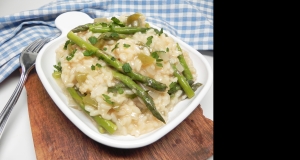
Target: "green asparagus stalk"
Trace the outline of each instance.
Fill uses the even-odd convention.
[[[193,97],[194,96],[194,92],[190,85],[189,84],[184,76],[179,72],[174,64],[171,64],[172,67],[174,71],[174,76],[176,76],[178,80],[178,82],[181,87],[189,99]]]
[[[165,91],[167,89],[167,85],[166,85],[155,80],[149,77],[141,75],[141,74],[133,72],[130,72],[125,74],[132,78],[132,80],[134,80],[142,82],[148,86],[158,91]]]
[[[89,27],[92,26],[101,26],[106,27],[110,24],[103,22],[96,22],[92,23],[89,23],[81,25],[78,26],[72,29],[73,32],[75,33],[89,30]]]
[[[122,68],[123,64],[119,61],[111,56],[105,53],[104,51],[100,50],[96,47],[82,39],[75,34],[71,31],[67,34],[67,36],[69,39],[80,47],[87,50],[92,52],[98,57],[105,61],[105,62],[119,71],[122,72],[130,77],[134,80],[135,80],[139,81],[156,90],[161,91],[165,91],[167,87],[168,86],[151,78],[134,72],[124,73]]]
[[[99,126],[104,128],[109,134],[113,134],[117,129],[116,123],[115,125],[112,121],[103,118],[100,116],[91,116],[94,120]],[[67,89],[73,99],[80,107],[80,108],[88,114],[88,111],[85,110],[85,103],[84,105],[82,97],[77,93],[77,92],[74,88],[70,87],[67,88]]]
[[[94,33],[98,33],[113,32],[121,34],[133,34],[137,32],[144,32],[148,30],[150,28],[134,27],[109,27],[95,26],[91,26],[93,25],[89,26],[89,30]]]
[[[114,86],[108,87],[107,91],[110,92],[114,93],[118,93],[122,94],[125,89],[129,89],[125,84],[120,82],[121,83],[119,83]]]
[[[133,90],[136,95],[142,99],[148,109],[150,110],[154,117],[156,117],[156,118],[164,123],[165,123],[165,121],[164,119],[156,109],[154,102],[152,98],[144,89],[134,82],[131,78],[116,71],[112,71],[113,75],[113,77],[121,81],[127,86]]]
[[[202,83],[195,83],[191,85],[192,88],[194,92],[201,86],[202,86]]]
[[[72,29],[72,32],[77,33],[77,32],[86,31],[88,30],[90,25],[94,25],[94,23],[86,23],[88,24],[80,25]]]
[[[129,36],[126,34],[120,34],[113,32],[107,32],[102,34],[97,38],[100,39],[109,40],[113,39],[116,40],[120,39],[124,39]]]
[[[179,84],[180,83],[174,82],[172,82],[169,87],[170,89],[168,90],[168,94],[171,95],[175,93],[179,90],[183,90]],[[194,84],[190,85],[193,91],[196,92],[197,89],[201,86],[202,86],[202,83],[192,83]]]
[[[170,89],[168,90],[168,94],[171,95],[175,93],[179,90],[183,90],[182,89],[178,83],[176,82],[172,82],[169,86]]]
[[[192,85],[194,83],[192,74],[187,64],[183,55],[184,54],[180,54],[177,58],[178,58],[180,63],[183,67],[183,69],[184,67],[183,74],[190,85]],[[182,50],[178,43],[177,42],[177,47],[180,52],[182,53]]]

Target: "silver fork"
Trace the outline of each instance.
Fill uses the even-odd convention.
[[[18,100],[25,83],[26,80],[29,73],[34,67],[37,55],[40,50],[44,45],[50,41],[50,38],[45,38],[43,39],[38,39],[33,42],[24,49],[21,53],[19,59],[22,70],[21,76],[16,88],[15,89],[12,95],[3,109],[0,114],[0,139],[3,133],[10,114],[13,108]]]

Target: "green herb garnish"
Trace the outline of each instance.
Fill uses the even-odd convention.
[[[162,27],[160,31],[159,31],[156,29],[153,30],[157,33],[155,34],[158,34],[160,36],[163,32],[163,28]]]
[[[62,70],[61,63],[62,62],[58,62],[57,65],[53,65],[56,70],[54,70],[54,73],[53,71],[52,76],[56,79],[61,77]]]
[[[132,71],[132,69],[130,65],[128,64],[130,63],[127,63],[123,64],[122,68],[125,73],[128,73]]]
[[[75,49],[70,53],[71,54],[66,57],[66,60],[70,61],[74,56],[74,55],[77,50],[78,49]]]
[[[129,48],[131,46],[128,44],[123,44],[124,49],[125,48]]]
[[[67,40],[64,45],[63,49],[66,50],[68,45],[71,41],[69,40]]]
[[[117,43],[113,49],[110,51],[112,52],[116,49],[118,48],[119,43]]]
[[[118,18],[114,17],[113,17],[110,19],[114,22],[113,23],[122,27],[126,27],[125,26]]]
[[[95,65],[92,65],[91,68],[91,70],[95,70]]]
[[[102,94],[103,98],[104,101],[111,105],[115,104],[114,103],[114,102],[111,101],[109,96],[105,94]]]
[[[91,56],[95,54],[93,51],[91,51],[85,50],[83,53],[84,56]]]
[[[149,47],[150,46],[152,42],[153,36],[149,36],[147,39],[146,45]]]
[[[96,44],[98,40],[97,39],[95,36],[92,36],[88,38],[89,42],[94,45],[95,44]]]
[[[57,65],[53,65],[57,72],[62,72],[61,62],[58,62]]]
[[[102,65],[98,63],[96,63],[96,66],[100,68],[102,67]]]

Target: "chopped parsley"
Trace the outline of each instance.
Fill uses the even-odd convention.
[[[74,55],[77,50],[78,49],[75,49],[70,53],[71,54],[66,57],[66,60],[70,61],[74,56]]]
[[[58,62],[57,65],[53,65],[56,70],[54,71],[58,72],[62,72],[61,62]]]
[[[111,101],[109,96],[105,94],[102,94],[103,98],[104,101],[111,105],[115,104],[114,103],[114,102]]]
[[[125,23],[124,25],[118,18],[114,17],[111,18],[111,19],[113,22],[115,24],[122,27],[125,27]]]
[[[92,51],[85,50],[83,53],[84,56],[90,56],[94,55],[94,52]]]
[[[66,50],[68,45],[71,41],[69,40],[67,40],[64,45],[63,49]]]
[[[163,64],[159,62],[156,62],[156,66],[161,67],[163,67]]]
[[[115,32],[112,32],[110,35],[111,38],[116,39],[120,38],[119,34]]]
[[[156,66],[161,67],[163,67],[163,64],[160,62],[163,62],[163,59],[160,58],[158,54],[160,52],[164,52],[165,54],[165,51],[154,51],[156,52],[151,52],[151,57],[155,58],[156,60]]]
[[[61,63],[62,62],[58,62],[57,65],[53,65],[56,70],[54,70],[54,72],[52,74],[53,78],[55,78],[56,79],[61,77],[62,70]]]
[[[102,67],[102,65],[98,63],[96,63],[96,66],[100,68]]]
[[[146,45],[149,47],[150,46],[152,42],[153,36],[149,36],[147,39]]]
[[[97,39],[95,36],[92,36],[88,38],[89,42],[94,45],[95,44],[96,44],[98,40]]]
[[[71,45],[76,44],[70,40],[67,40],[64,45],[63,49],[66,50],[68,45],[71,44]]]
[[[125,48],[129,48],[131,46],[128,44],[123,44],[124,49]]]
[[[111,57],[111,60],[114,61],[117,59],[115,57]]]
[[[110,51],[112,52],[116,49],[118,48],[119,43],[117,43],[113,49]]]
[[[122,88],[118,88],[118,92],[119,94],[123,94],[124,93],[124,89]]]
[[[101,26],[103,27],[107,27],[108,26],[107,23],[103,22],[100,22]]]
[[[92,65],[91,68],[91,70],[95,70],[95,65]]]
[[[132,71],[132,69],[130,65],[128,64],[130,63],[127,63],[123,64],[122,68],[125,73],[128,73]]]
[[[151,52],[151,57],[156,58],[154,59],[159,59],[159,56],[157,52]]]
[[[101,68],[103,66],[101,64],[97,63],[95,64],[97,65],[92,65],[91,68],[91,70],[95,70],[97,68],[95,67]]]
[[[158,34],[160,36],[163,32],[163,28],[162,27],[160,31],[159,31],[156,29],[153,30],[157,33],[155,34]]]

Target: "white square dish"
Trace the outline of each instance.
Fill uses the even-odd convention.
[[[190,99],[186,99],[177,104],[169,114],[169,118],[164,126],[151,132],[138,137],[130,136],[120,136],[105,134],[101,134],[92,122],[91,119],[82,112],[76,109],[69,107],[67,98],[55,80],[52,75],[54,69],[53,65],[56,65],[56,57],[55,50],[68,39],[66,36],[69,31],[76,26],[92,22],[94,21],[87,14],[80,12],[67,12],[57,17],[55,21],[56,26],[62,31],[61,35],[44,46],[38,55],[36,62],[36,71],[42,83],[50,96],[59,108],[71,122],[85,134],[94,140],[105,145],[117,148],[136,148],[148,145],[156,141],[165,135],[173,129],[185,119],[200,103],[200,102],[209,89],[212,83],[212,71],[205,57],[192,47],[172,35],[166,31],[163,31],[179,43],[182,49],[188,51],[197,72],[198,77],[195,81],[204,84],[195,93],[194,97]],[[150,26],[157,28],[155,25],[150,23]]]

